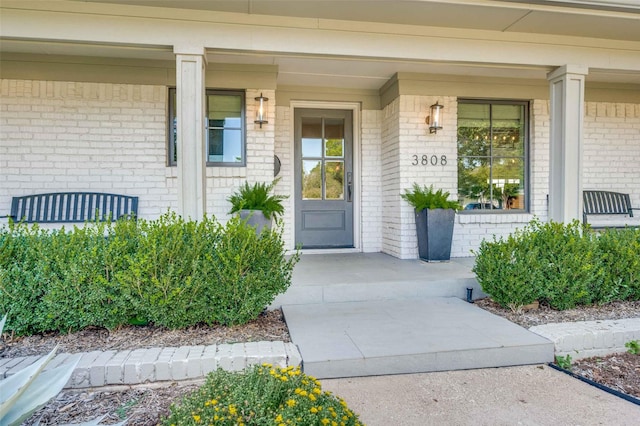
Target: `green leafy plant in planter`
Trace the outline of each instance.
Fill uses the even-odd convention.
[[[230,213],[238,213],[243,220],[246,220],[249,225],[257,227],[257,231],[259,234],[264,227],[270,228],[271,221],[284,213],[284,207],[283,202],[289,196],[271,194],[279,179],[277,179],[270,183],[260,182],[250,184],[246,182],[234,193],[228,199],[232,206]]]
[[[425,209],[452,209],[456,211],[461,209],[462,207],[457,201],[449,200],[450,192],[444,191],[440,189],[435,192],[432,184],[429,188],[425,185],[421,187],[418,183],[414,183],[411,189],[406,189],[405,193],[401,194],[401,197],[414,207],[417,213]]]
[[[415,208],[416,228],[418,240],[419,258],[428,261],[446,261],[450,259],[451,246],[455,216],[455,212],[463,207],[457,201],[449,200],[450,193],[441,189],[434,190],[433,186],[421,186],[414,182],[412,189],[408,189],[400,196]]]

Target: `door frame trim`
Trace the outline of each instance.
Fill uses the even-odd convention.
[[[340,102],[312,101],[292,100],[290,103],[290,134],[292,137],[290,145],[290,158],[295,159],[295,142],[293,138],[295,134],[295,109],[302,108],[336,110],[352,110],[353,146],[353,172],[354,180],[353,217],[354,249],[336,249],[339,250],[348,250],[362,252],[361,239],[362,232],[361,227],[361,121],[361,104],[358,102]],[[295,194],[295,170],[291,175],[289,182],[290,190],[290,194]],[[295,247],[295,232],[292,232],[290,246]],[[294,212],[297,207],[294,200]],[[295,222],[295,214],[293,214],[293,219]],[[324,248],[321,252],[327,252]]]

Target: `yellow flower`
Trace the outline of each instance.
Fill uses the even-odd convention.
[[[215,405],[219,402],[215,399],[213,399],[210,401],[211,405]]]
[[[262,366],[268,368],[272,368],[272,364],[266,363],[267,362],[263,363],[262,362]]]
[[[277,423],[279,423],[283,421],[282,415],[280,414],[278,414],[278,415],[275,419],[274,421]]]
[[[294,391],[295,394],[298,395],[302,392],[302,389],[298,388],[297,387]]]
[[[290,407],[294,407],[296,405],[296,401],[292,399],[290,399],[286,401],[286,404]]]
[[[338,426],[338,423],[334,421],[332,421],[331,424],[331,426]]]
[[[318,395],[320,395],[322,392],[320,388],[314,388],[313,390],[313,394],[314,393]]]
[[[305,390],[301,390],[299,394],[299,395],[305,397],[303,396],[307,396],[307,392]]]
[[[282,376],[281,375],[280,380],[284,382],[288,381],[288,378],[286,376]]]
[[[324,425],[328,425],[330,422],[327,418],[323,418],[321,421],[322,424]]]
[[[318,409],[316,407],[312,407],[310,410],[310,412],[315,414],[318,413]]]
[[[193,415],[193,418],[196,423],[199,423],[201,419],[202,418],[198,415]]]
[[[232,404],[230,404],[228,410],[229,410],[229,414],[234,415],[238,412],[237,411],[236,407]]]
[[[316,399],[316,398],[312,393],[311,395],[310,393],[309,398],[311,401],[315,401]]]

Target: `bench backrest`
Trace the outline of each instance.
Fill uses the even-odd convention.
[[[583,191],[583,216],[586,221],[586,215],[628,215],[633,218],[633,212],[631,206],[630,198],[629,194],[605,191]]]
[[[124,216],[137,216],[138,202],[138,197],[115,194],[88,192],[62,192],[60,193],[36,194],[19,197],[13,197],[10,216],[16,221],[24,221],[28,223],[76,223],[90,221],[112,221]]]

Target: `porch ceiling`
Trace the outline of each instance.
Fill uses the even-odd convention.
[[[509,34],[523,34],[558,35],[560,45],[563,37],[587,37],[621,42],[640,41],[640,2],[636,0],[420,0],[412,1],[314,0],[71,0],[80,3],[102,3],[135,6],[240,13],[255,16],[261,15],[336,20],[348,23],[343,32],[358,32],[360,23],[368,22],[426,27],[442,27],[475,30],[486,30]],[[544,79],[552,67],[416,60],[393,59],[361,56],[356,57],[210,49],[208,53],[209,63],[265,64],[278,66],[278,85],[335,87],[358,89],[378,89],[397,72],[455,75],[463,76]],[[0,52],[166,60],[175,60],[171,47],[164,46],[82,43],[16,39],[1,39]],[[640,84],[640,73],[591,68],[587,80],[593,82]],[[349,21],[353,26],[349,31]]]
[[[425,26],[489,30],[505,32],[520,32],[540,34],[549,34],[640,41],[640,3],[636,0],[422,0],[407,1],[385,0],[172,0],[73,0],[100,3],[107,3],[229,12],[263,15],[310,18]]]

